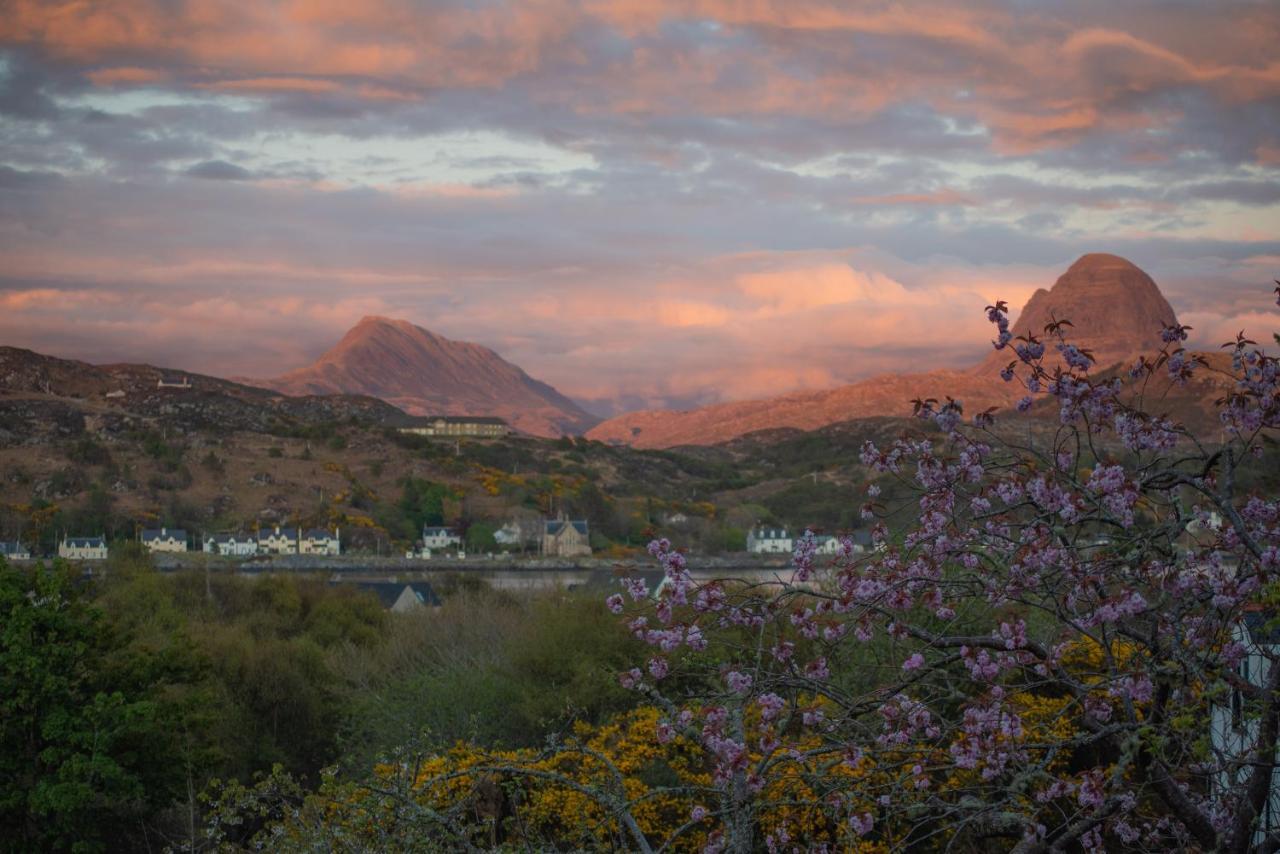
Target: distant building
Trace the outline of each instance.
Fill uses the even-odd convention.
[[[512,520],[508,521],[494,533],[495,542],[500,546],[510,547],[515,546],[522,546],[535,540],[537,535],[537,519],[531,519],[523,522],[519,520]]]
[[[187,532],[183,529],[144,529],[141,534],[141,543],[152,553],[162,552],[175,553],[188,551],[188,545]]]
[[[1219,772],[1217,784],[1225,788],[1234,788],[1243,783],[1252,772],[1253,764],[1246,759],[1258,748],[1262,721],[1259,712],[1249,713],[1247,700],[1239,688],[1232,687],[1224,703],[1215,703],[1211,708],[1210,736],[1214,755],[1228,761],[1220,763],[1222,767],[1239,764],[1234,777],[1228,769]],[[1268,625],[1276,615],[1251,611],[1236,628],[1233,640],[1244,648],[1245,654],[1237,666],[1237,675],[1247,683],[1265,692],[1272,663],[1280,653],[1280,630],[1270,629]],[[1256,826],[1253,843],[1259,849],[1264,848],[1266,839],[1280,829],[1280,763],[1272,769],[1268,797]]]
[[[395,427],[402,433],[433,437],[445,437],[498,438],[506,436],[512,432],[506,421],[498,417],[436,415],[423,417],[409,416]]]
[[[32,558],[30,552],[20,541],[0,541],[0,557],[12,560],[28,560]]]
[[[335,527],[332,532],[321,529],[310,529],[302,533],[299,542],[299,553],[313,555],[340,555],[340,545],[339,530]]]
[[[773,554],[791,554],[794,547],[794,540],[790,533],[784,528],[760,528],[752,528],[747,537],[747,551],[752,553]]]
[[[298,529],[289,527],[283,528],[276,526],[271,529],[262,528],[257,537],[258,551],[265,554],[297,554],[299,550],[299,534]]]
[[[462,538],[454,529],[440,526],[424,526],[422,533],[422,546],[424,550],[446,550],[450,548],[460,549],[462,545]]]
[[[105,560],[108,556],[108,548],[105,536],[89,537],[64,537],[58,547],[58,557],[70,560]]]
[[[836,555],[840,553],[841,541],[839,537],[831,535],[815,535],[815,541],[817,554],[824,555]]]
[[[379,600],[385,609],[394,613],[403,613],[410,612],[426,607],[438,607],[443,603],[428,582],[371,581],[351,582],[353,587],[363,591],[373,593]]]
[[[252,556],[258,552],[258,540],[250,534],[215,534],[203,540],[203,551],[207,553],[230,557]]]
[[[592,552],[590,544],[588,523],[584,520],[574,520],[559,519],[555,520],[545,520],[540,554],[547,556],[566,557],[589,556]]]
[[[157,382],[157,388],[162,389],[168,388],[177,389],[189,389],[192,387],[188,377],[184,374],[162,373]]]

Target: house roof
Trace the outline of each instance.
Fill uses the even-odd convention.
[[[589,526],[587,521],[583,520],[545,520],[545,531],[547,535],[557,536],[563,531],[566,525],[571,525],[583,536],[589,536]]]
[[[440,599],[430,584],[426,582],[361,581],[337,581],[330,583],[336,585],[346,584],[360,590],[372,593],[378,598],[384,608],[389,609],[398,601],[406,587],[410,589],[416,597],[423,605],[435,607],[442,604]]]
[[[24,547],[20,541],[0,541],[0,555],[12,555],[21,552],[29,551]]]
[[[423,419],[428,422],[443,422],[452,424],[469,423],[506,426],[507,422],[500,417],[488,416],[442,415],[430,415]]]
[[[417,416],[405,414],[390,417],[387,422],[391,426],[399,428],[428,427],[440,422],[448,424],[463,424],[467,423],[500,426],[507,426],[506,420],[499,417],[489,416],[441,415]]]
[[[752,532],[755,539],[792,539],[785,528],[759,528]]]
[[[336,539],[336,533],[320,528],[307,529],[303,534],[303,538],[312,540],[329,539]]]
[[[97,536],[93,537],[70,537],[64,538],[64,542],[67,546],[75,548],[95,548],[106,547],[106,541],[104,536]]]
[[[187,532],[183,529],[143,529],[141,536],[143,542],[147,542],[172,539],[182,541],[187,540]]]
[[[252,542],[256,540],[252,535],[244,533],[218,533],[207,536],[206,540],[216,543]]]
[[[423,537],[434,536],[459,536],[452,528],[441,526],[423,526]]]
[[[259,539],[279,538],[298,539],[298,529],[290,527],[283,527],[281,528],[262,528],[258,535]]]

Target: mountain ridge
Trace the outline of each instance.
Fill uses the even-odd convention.
[[[1025,393],[1018,384],[1002,382],[997,373],[1015,356],[1007,349],[993,350],[981,358],[975,344],[975,363],[967,368],[880,375],[837,388],[754,400],[725,402],[686,411],[646,410],[606,420],[587,433],[589,438],[649,448],[717,444],[759,430],[789,427],[810,430],[850,419],[908,414],[912,397],[957,398],[970,413],[1010,405]],[[1135,354],[1159,349],[1161,325],[1177,322],[1175,313],[1149,276],[1126,258],[1101,252],[1080,256],[1049,289],[1038,288],[1009,327],[1016,336],[1030,332],[1044,338],[1043,328],[1050,318],[1071,320],[1069,340],[1093,352],[1099,369],[1118,363]],[[1049,365],[1058,358],[1050,345]]]

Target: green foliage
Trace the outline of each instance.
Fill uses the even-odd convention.
[[[0,837],[18,850],[48,848],[93,851],[135,847],[139,823],[178,796],[182,765],[170,729],[180,709],[172,697],[155,690],[155,678],[136,679],[135,668],[145,667],[151,675],[182,685],[191,673],[167,658],[138,661],[127,633],[118,630],[84,599],[64,567],[20,571],[0,563],[0,695]]]
[[[486,522],[476,522],[468,527],[465,539],[467,550],[478,552],[490,552],[497,549],[497,543],[495,537],[496,529],[494,525]]]
[[[347,441],[346,437],[340,434],[336,434],[327,439],[327,445],[330,450],[339,451],[346,449],[347,445]]]
[[[834,488],[829,484],[802,479],[765,499],[764,504],[773,516],[789,525],[799,528],[806,526],[832,531],[857,527],[860,523],[858,501],[852,489],[846,490]]]
[[[403,537],[411,539],[415,537],[424,525],[440,525],[445,523],[444,503],[446,499],[458,497],[458,492],[445,484],[407,475],[401,482],[402,491],[400,500],[396,506],[399,513],[398,530],[394,530],[388,524],[388,530]]]
[[[575,720],[598,722],[633,706],[636,697],[619,686],[615,675],[637,651],[638,642],[621,631],[596,595],[572,596],[549,595],[527,600],[485,592],[458,590],[448,595],[442,608],[410,613],[394,620],[386,644],[337,656],[347,708],[344,729],[344,765],[362,770],[411,739],[433,746],[448,746],[459,740],[473,740],[491,746],[530,746],[542,744],[549,732],[562,731]]]
[[[278,446],[272,446],[267,449],[267,457],[278,459],[283,457],[284,453],[282,448]]]

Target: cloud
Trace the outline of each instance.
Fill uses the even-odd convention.
[[[1250,290],[1275,277],[1280,241],[1280,65],[1274,57],[1280,14],[1275,4],[1084,4],[1069,18],[1041,5],[996,1],[895,4],[803,0],[541,0],[531,3],[281,0],[246,5],[215,0],[12,0],[0,22],[0,340],[97,360],[142,359],[218,373],[275,374],[310,361],[365,312],[408,317],[448,336],[489,343],[539,377],[606,406],[699,402],[821,387],[908,365],[955,364],[982,357],[988,336],[980,308],[997,297],[1016,303],[1089,250],[1125,254],[1153,274],[1177,308],[1211,336],[1240,322],[1267,323]]]

